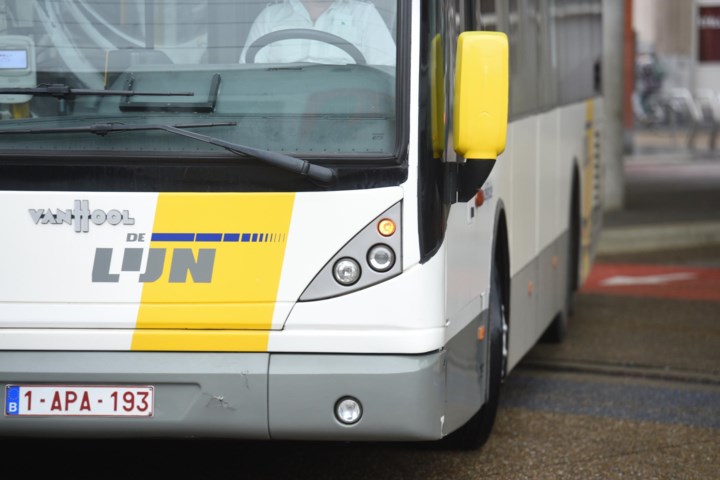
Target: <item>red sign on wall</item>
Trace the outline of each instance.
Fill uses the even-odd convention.
[[[700,7],[698,20],[699,42],[699,62],[720,62],[720,7]]]

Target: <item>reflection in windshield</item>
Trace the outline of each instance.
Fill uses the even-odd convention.
[[[396,2],[392,0],[361,1],[357,0],[283,0],[276,2],[248,0],[6,0],[0,4],[0,129],[54,129],[99,123],[162,124],[235,121],[238,127],[220,132],[223,140],[293,155],[334,156],[353,155],[388,156],[395,150],[396,124],[395,100],[396,78]],[[46,134],[33,136],[31,146],[4,134],[0,141],[0,151],[65,149],[75,151],[168,152],[182,154],[223,151],[219,148],[144,130],[119,138]],[[31,89],[61,86],[68,91],[133,91],[144,95],[54,95]]]

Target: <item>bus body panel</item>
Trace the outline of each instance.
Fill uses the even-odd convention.
[[[511,315],[509,369],[513,368],[544,332],[557,313],[563,311],[567,292],[569,252],[569,224],[572,180],[574,170],[580,175],[581,191],[596,190],[599,179],[595,170],[598,168],[597,151],[588,150],[588,135],[596,142],[595,133],[600,127],[596,117],[588,119],[588,110],[598,111],[602,104],[599,99],[559,107],[544,113],[511,122],[508,129],[508,148],[501,156],[488,181],[493,185],[493,191],[503,202],[508,220],[510,243],[510,270],[511,280],[510,307]],[[592,254],[589,248],[597,244],[601,223],[601,210],[598,196],[582,198],[583,224],[588,225],[590,232],[585,240],[588,246],[586,263],[590,263]]]
[[[476,205],[476,197],[471,198],[468,202],[458,202],[451,207],[448,219],[448,227],[445,250],[447,267],[446,280],[447,284],[446,297],[447,339],[449,340],[476,318],[480,311],[487,308],[494,228],[494,220],[497,203],[492,182],[487,182],[481,190],[484,198],[482,205]]]
[[[262,132],[252,125],[278,117],[268,149],[304,152],[298,156],[317,157],[342,170],[345,157],[367,171],[366,183],[344,190],[314,186],[305,192],[279,188],[277,193],[246,193],[273,189],[274,174],[234,193],[146,193],[67,191],[0,191],[0,222],[6,229],[0,261],[5,267],[0,294],[0,387],[20,384],[83,385],[152,385],[157,393],[156,416],[147,419],[0,417],[0,431],[11,435],[104,436],[207,436],[264,439],[379,440],[433,440],[448,435],[467,422],[487,399],[488,340],[490,281],[502,217],[507,218],[509,344],[508,371],[515,367],[565,305],[569,275],[569,218],[573,172],[579,172],[583,233],[580,281],[588,271],[600,226],[598,129],[602,101],[595,99],[552,106],[554,70],[521,76],[549,101],[526,110],[534,92],[516,90],[513,95],[522,112],[509,125],[506,149],[475,197],[459,201],[455,190],[440,198],[443,224],[435,248],[421,248],[422,162],[437,161],[444,188],[455,189],[452,164],[464,162],[452,150],[452,111],[441,114],[447,150],[443,159],[429,159],[419,138],[429,109],[422,101],[421,31],[428,2],[403,2],[397,33],[405,63],[386,78],[382,70],[362,69],[362,79],[385,78],[383,89],[395,82],[398,111],[377,117],[400,124],[395,154],[404,179],[377,189],[372,175],[382,170],[354,150],[354,127],[311,138],[336,140],[339,154],[324,156],[319,147],[295,132],[281,110],[265,117],[262,109],[292,99],[292,109],[305,105],[291,90],[257,99],[258,115],[231,110],[242,100],[242,82],[227,83],[219,94],[231,94],[219,105],[220,119],[238,120],[241,126],[232,132]],[[297,301],[327,263],[385,210],[399,204],[401,212],[402,273],[383,282],[329,298]],[[194,234],[191,251],[180,254],[172,283],[173,260],[168,256],[158,283],[137,278],[147,273],[149,253],[136,245],[155,234]],[[456,35],[469,25],[467,5],[455,0],[437,2],[437,24],[443,26],[446,81],[451,86]],[[209,272],[199,252],[217,247],[213,260],[220,262],[228,248],[244,242],[256,248],[244,256],[233,256],[220,294],[192,291],[208,286]],[[356,426],[341,425],[332,412],[337,401],[347,395],[358,398],[365,412]],[[160,165],[178,151],[187,161],[196,143],[159,134],[158,150],[168,149]],[[76,232],[75,218],[64,221],[77,200],[105,213],[87,222],[88,230]],[[342,98],[353,91],[324,91],[317,81],[310,107],[323,109],[325,100]],[[311,116],[308,133],[332,128],[332,113],[320,110]],[[236,64],[238,45],[226,46],[233,64],[220,64],[227,79],[245,70]],[[167,71],[187,74],[212,72],[213,64],[171,66]],[[48,157],[76,146],[65,136],[44,151]],[[77,136],[82,149],[105,148],[112,135],[91,141]],[[491,18],[508,17],[508,5],[498,1]],[[138,144],[150,148],[143,159],[152,159],[156,142],[150,136]],[[189,249],[176,237],[168,238],[167,249]],[[521,44],[548,46],[551,42],[536,42],[523,31]],[[249,7],[257,13],[263,6],[238,3],[237,18]],[[528,6],[522,2],[509,20],[516,23]],[[333,82],[351,68],[347,65],[332,70]],[[357,131],[367,132],[375,118],[361,120]],[[218,149],[203,152],[202,160],[227,153]],[[118,111],[117,105],[103,101],[103,113]],[[452,104],[452,86],[444,92],[447,107]],[[231,220],[251,218],[245,230]],[[518,34],[520,26],[495,23]],[[183,279],[188,290],[171,293]],[[70,58],[78,52],[67,48],[60,57]],[[340,115],[333,123],[340,124],[354,117]],[[304,68],[277,69],[289,75]],[[383,13],[392,13],[392,4],[384,2]],[[228,8],[224,2],[211,2],[213,8]],[[41,209],[62,219],[42,217]],[[361,101],[376,108],[388,105]],[[174,8],[171,0],[160,9]]]
[[[271,351],[321,351],[326,350],[342,352],[348,351],[374,353],[423,353],[442,348],[446,337],[446,326],[444,304],[445,248],[442,248],[430,261],[410,267],[402,274],[380,284],[345,295],[323,300],[296,303],[283,330],[271,333],[269,347]],[[408,338],[398,342],[404,336]],[[413,298],[412,303],[406,298]]]
[[[0,192],[3,205],[0,220],[14,234],[6,237],[0,260],[7,268],[0,297],[0,326],[8,328],[149,328],[204,328],[281,329],[293,304],[333,254],[378,215],[402,198],[401,188],[376,189],[371,196],[363,192],[287,194],[100,194],[84,192]],[[113,211],[121,215],[114,226],[99,218]],[[212,252],[208,268],[201,264],[203,252]],[[162,252],[162,263],[154,269],[154,253]],[[178,261],[178,251],[189,254],[189,259]],[[165,205],[164,210],[156,213],[156,204]],[[208,223],[207,216],[215,215],[216,221]]]

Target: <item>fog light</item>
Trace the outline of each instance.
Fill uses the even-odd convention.
[[[395,262],[395,253],[389,246],[381,244],[372,247],[368,253],[368,257],[367,259],[370,266],[376,271],[381,272],[385,272],[391,269]]]
[[[359,264],[354,260],[350,258],[342,258],[335,263],[333,270],[333,274],[336,281],[342,285],[349,286],[357,282],[360,277],[361,271]]]
[[[351,425],[358,422],[362,415],[362,407],[360,403],[357,399],[350,397],[344,397],[337,401],[335,408],[335,414],[338,421],[347,425]]]

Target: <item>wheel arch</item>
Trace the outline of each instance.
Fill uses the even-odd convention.
[[[508,323],[510,325],[510,256],[509,239],[505,206],[500,200],[496,211],[492,252],[492,265],[497,267],[501,276],[502,292],[502,302],[506,312]]]

